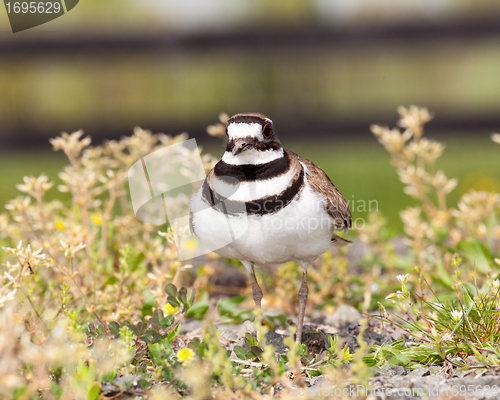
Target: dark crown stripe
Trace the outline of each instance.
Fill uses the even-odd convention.
[[[249,124],[254,123],[263,125],[271,121],[268,117],[263,114],[254,113],[250,113],[248,114],[239,114],[235,115],[229,119],[227,123],[228,125],[234,123],[244,123]]]
[[[284,152],[284,156],[264,164],[246,164],[240,165],[228,164],[222,160],[218,162],[214,168],[214,173],[218,178],[227,183],[232,184],[236,182],[263,180],[274,178],[288,172],[290,168],[290,160],[288,154]]]
[[[206,179],[203,184],[203,198],[209,205],[215,208],[220,212],[230,215],[241,215],[245,213],[249,215],[264,215],[273,213],[278,211],[289,205],[294,198],[302,189],[304,181],[304,172],[302,168],[298,176],[287,189],[276,195],[263,197],[259,199],[247,202],[232,200],[227,199],[211,189],[209,184]]]

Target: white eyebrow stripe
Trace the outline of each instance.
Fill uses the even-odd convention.
[[[228,126],[228,134],[230,141],[236,138],[247,137],[252,137],[258,139],[262,139],[262,128],[261,124],[255,123],[247,124],[249,123],[233,123]]]

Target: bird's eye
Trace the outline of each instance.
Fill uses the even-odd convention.
[[[225,132],[228,137],[228,126],[226,123],[225,128]]]
[[[263,135],[265,138],[269,138],[272,134],[272,128],[270,123],[266,123],[263,127]]]

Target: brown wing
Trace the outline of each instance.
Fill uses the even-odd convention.
[[[326,173],[320,168],[310,161],[290,151],[286,150],[290,156],[296,158],[307,167],[306,179],[309,184],[314,191],[324,196],[327,202],[326,207],[327,212],[335,220],[335,230],[339,231],[343,230],[346,235],[349,228],[352,228],[352,216],[348,204],[342,195],[334,185]]]

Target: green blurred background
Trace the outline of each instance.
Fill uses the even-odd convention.
[[[27,174],[47,173],[54,180],[65,162],[63,155],[51,152],[48,139],[62,132],[84,129],[96,142],[131,134],[134,125],[173,135],[187,130],[206,149],[220,157],[224,144],[204,134],[206,125],[216,122],[219,112],[259,111],[270,115],[285,146],[311,159],[326,170],[348,201],[376,201],[394,229],[401,229],[398,212],[412,201],[403,192],[388,156],[368,130],[371,123],[395,125],[397,106],[415,104],[428,107],[437,116],[428,126],[427,135],[448,145],[438,165],[450,177],[458,177],[461,183],[449,198],[454,205],[461,194],[471,188],[500,191],[500,150],[489,138],[489,134],[500,129],[500,4],[497,0],[174,0],[82,0],[71,12],[45,25],[12,34],[5,11],[0,8],[0,171],[0,206],[16,195],[15,185]],[[354,217],[364,217],[366,212],[354,210]],[[53,188],[50,195],[58,196]]]

